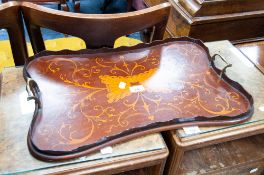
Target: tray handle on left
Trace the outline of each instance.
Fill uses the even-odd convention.
[[[33,79],[29,78],[27,78],[27,81],[26,90],[28,94],[27,101],[28,99],[28,101],[33,99],[34,100],[36,101],[34,102],[38,104],[38,108],[41,108],[41,101],[39,95],[39,88],[37,84]]]

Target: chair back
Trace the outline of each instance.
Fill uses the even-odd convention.
[[[0,29],[6,29],[8,33],[12,51],[13,56],[14,60],[16,66],[21,65],[23,65],[26,60],[27,60],[28,56],[24,32],[22,18],[20,10],[20,3],[18,2],[9,2],[0,5]]]
[[[153,36],[153,40],[162,40],[166,26],[170,9],[170,4],[168,3],[161,4],[153,7],[138,11],[118,14],[83,14],[59,11],[40,6],[26,2],[22,2],[22,8],[23,15],[33,48],[34,53],[37,53],[46,49],[45,48],[43,38],[41,34],[40,27],[51,29],[58,32],[78,37],[84,40],[87,48],[113,47],[115,41],[118,37],[136,32],[150,27],[155,26],[155,31]]]

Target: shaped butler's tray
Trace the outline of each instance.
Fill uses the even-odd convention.
[[[106,146],[150,133],[174,129],[190,125],[203,125],[232,124],[244,121],[253,114],[253,99],[239,84],[231,80],[224,74],[224,70],[220,70],[216,68],[209,54],[208,50],[201,41],[187,38],[178,39],[168,39],[164,41],[158,41],[151,44],[142,44],[132,47],[123,47],[116,49],[109,49],[51,52],[45,51],[39,54],[25,66],[25,77],[28,83],[29,98],[35,99],[36,104],[35,111],[28,136],[28,145],[31,152],[35,157],[45,160],[62,160],[82,156]]]

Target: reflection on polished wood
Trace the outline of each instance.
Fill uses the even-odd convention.
[[[200,41],[187,38],[178,38],[157,42],[150,45],[142,44],[128,48],[98,50],[94,52],[85,51],[81,52],[60,52],[43,52],[34,58],[26,67],[27,75],[35,81],[41,94],[41,107],[37,106],[35,116],[29,132],[29,148],[37,158],[52,160],[61,160],[76,157],[98,149],[109,144],[116,143],[148,133],[153,133],[194,124],[203,126],[238,123],[246,120],[252,115],[252,106],[251,97],[239,86],[224,76],[219,78],[220,71],[214,68],[210,62],[211,58],[205,47]],[[131,89],[140,87],[144,90],[135,91]],[[36,92],[34,97],[39,98],[40,94]],[[126,84],[120,88],[120,83]],[[30,89],[35,92],[35,86]],[[55,157],[50,153],[56,153]]]
[[[232,40],[230,41],[245,39],[250,38],[263,37],[264,35],[263,25],[264,25],[264,0],[144,0],[149,7],[165,2],[170,2],[173,8],[172,8],[168,23],[166,30],[167,35],[176,37],[183,36],[188,36],[206,41],[227,40]]]
[[[249,175],[255,169],[256,173],[253,174],[258,175],[263,175],[264,171],[264,134],[258,135],[242,139],[221,143],[215,145],[193,150],[186,152],[182,162],[180,166],[180,171],[178,175],[187,175],[193,173],[194,175],[196,171],[197,174],[210,175],[216,174],[219,175]]]
[[[113,47],[115,40],[121,36],[133,33],[148,28],[155,26],[155,31],[153,35],[153,40],[161,40],[164,34],[170,9],[170,4],[168,3],[161,4],[155,7],[133,12],[116,14],[83,14],[64,12],[42,7],[31,3],[23,2],[21,6],[23,17],[25,21],[32,45],[35,54],[46,49],[45,47],[42,35],[40,29],[41,27],[46,28],[80,38],[84,40],[87,48],[94,49],[104,47]]]
[[[187,161],[196,161],[189,158],[184,157],[190,155],[195,156],[201,153],[205,153],[217,148],[217,146],[211,146],[210,149],[203,149],[200,152],[198,149],[221,143],[264,133],[264,113],[263,109],[264,105],[264,77],[261,71],[254,66],[241,52],[228,41],[220,41],[216,42],[205,43],[212,55],[218,53],[225,57],[227,61],[233,65],[227,72],[227,76],[243,85],[247,91],[251,93],[254,99],[254,113],[250,121],[238,125],[213,127],[200,127],[201,134],[193,135],[186,135],[182,129],[174,131],[167,132],[169,142],[167,144],[170,150],[170,155],[167,162],[165,170],[169,175],[180,175],[182,171],[191,173],[189,168],[185,164],[184,167],[180,167],[181,163],[184,159],[190,164],[195,163]],[[209,161],[201,164],[195,165],[197,173],[202,169],[202,172],[207,171],[210,166],[215,167],[213,170],[216,171],[222,168],[218,163],[216,168],[210,161]],[[244,174],[249,174],[249,168],[252,164],[252,169],[256,165],[255,169],[259,164],[257,163],[249,161],[243,164],[246,165],[246,170]],[[229,166],[225,164],[226,173],[233,167],[240,167],[237,164]],[[245,167],[241,167],[237,170],[241,171]],[[216,66],[223,66],[220,62]],[[252,160],[256,159],[257,157],[252,156]],[[190,150],[192,153],[188,154]],[[233,163],[239,163],[238,161]]]
[[[251,60],[264,74],[264,41],[255,41],[257,42],[244,43],[236,45],[244,55],[246,55],[249,60]]]
[[[3,82],[1,85],[2,89],[0,105],[0,174],[14,174],[18,173],[43,174],[70,174],[74,173],[79,174],[108,175],[136,169],[144,168],[144,173],[151,175],[162,175],[164,164],[168,155],[168,150],[160,134],[153,134],[138,138],[121,144],[113,145],[113,154],[102,154],[99,152],[87,155],[78,159],[56,163],[46,162],[40,161],[31,156],[27,147],[27,134],[30,123],[32,119],[32,111],[22,112],[23,105],[29,107],[34,108],[34,105],[31,106],[26,100],[26,96],[20,96],[26,92],[25,89],[26,84],[23,78],[22,67],[18,68],[5,68],[3,71]],[[22,103],[19,102],[20,99]]]

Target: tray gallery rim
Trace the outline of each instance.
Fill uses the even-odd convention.
[[[196,116],[191,118],[187,118],[186,120],[178,118],[164,122],[157,122],[141,127],[133,128],[124,131],[116,135],[104,138],[95,143],[91,145],[80,147],[75,150],[64,152],[60,152],[45,150],[39,150],[34,144],[32,140],[32,129],[39,109],[38,102],[35,106],[35,110],[28,134],[28,138],[27,140],[29,149],[32,154],[39,159],[47,161],[53,161],[64,160],[78,157],[86,155],[94,151],[104,147],[110,145],[121,142],[137,137],[152,133],[175,129],[180,128],[186,126],[196,125],[203,126],[213,126],[231,124],[235,124],[240,123],[249,119],[252,115],[254,110],[253,103],[253,98],[243,87],[243,86],[227,77],[225,73],[222,76],[223,81],[227,82],[231,87],[242,93],[249,102],[249,110],[246,112],[234,117],[222,116],[216,116],[212,118],[201,116]],[[187,37],[183,37],[181,38],[171,38],[160,41],[155,41],[151,43],[142,43],[135,46],[129,47],[123,46],[115,49],[109,48],[103,48],[94,50],[86,49],[75,51],[66,50],[58,51],[44,51],[37,54],[32,58],[36,59],[47,56],[63,55],[66,56],[68,55],[73,56],[88,54],[105,53],[113,53],[132,50],[147,48],[164,44],[172,42],[181,41],[185,41],[197,44],[198,45],[203,48],[207,55],[207,57],[213,70],[220,76],[221,70],[216,67],[209,53],[208,49],[201,40],[194,39]],[[27,63],[24,68],[24,77],[26,80],[31,77],[27,71]],[[35,96],[38,96],[38,91],[35,87],[31,87]]]

